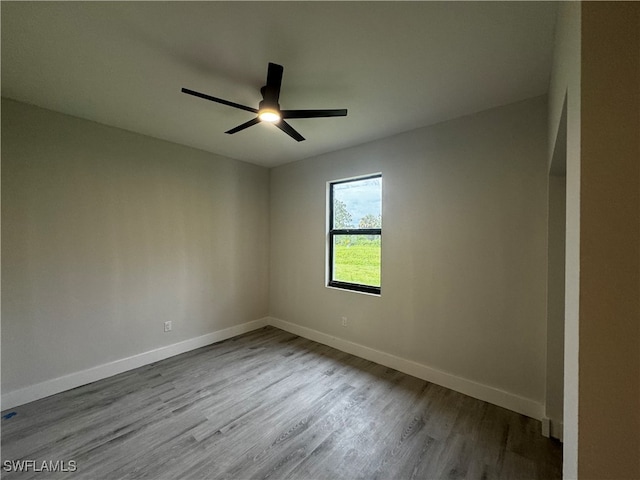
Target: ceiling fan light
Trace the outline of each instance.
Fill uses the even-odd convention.
[[[271,123],[278,123],[281,119],[281,115],[277,110],[273,109],[266,108],[259,111],[258,116],[259,120]]]

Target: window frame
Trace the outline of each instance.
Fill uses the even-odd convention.
[[[334,241],[336,236],[347,235],[379,235],[382,244],[382,228],[374,228],[362,229],[358,228],[340,229],[334,228],[334,186],[341,184],[376,178],[380,178],[382,183],[382,173],[376,173],[345,179],[332,181],[328,182],[329,198],[328,237],[328,274],[327,287],[330,287],[372,294],[381,295],[381,286],[375,286],[348,282],[338,281],[333,279],[334,271]]]

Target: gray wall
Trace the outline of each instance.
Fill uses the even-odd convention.
[[[547,179],[547,111],[545,98],[536,98],[334,153],[281,166],[271,170],[271,316],[391,354],[544,404],[546,359]],[[382,293],[379,297],[325,288],[326,214],[326,181],[382,171],[383,189]],[[341,327],[342,315],[349,317],[349,326]]]
[[[2,393],[264,317],[268,312],[269,173],[267,169],[4,99],[2,107]],[[173,332],[163,334],[163,321],[173,321]]]

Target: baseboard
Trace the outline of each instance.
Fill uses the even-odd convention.
[[[563,427],[564,429],[563,423],[556,420],[551,420],[550,436],[560,441],[561,442],[563,442]]]
[[[544,437],[556,439],[563,443],[563,422],[546,417],[542,418],[542,434]]]
[[[544,415],[544,406],[536,401],[445,372],[436,369],[425,365],[359,344],[326,334],[322,332],[295,324],[273,317],[268,317],[268,323],[273,326],[308,339],[330,346],[339,350],[377,363],[473,397],[536,419],[541,420]]]
[[[132,356],[53,379],[2,394],[1,399],[1,410],[11,408],[90,383],[180,354],[240,335],[267,325],[269,319],[263,318],[230,327]]]

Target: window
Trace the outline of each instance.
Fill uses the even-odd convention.
[[[354,179],[331,182],[329,185],[328,286],[370,293],[381,294],[381,272],[382,178],[379,174]]]

